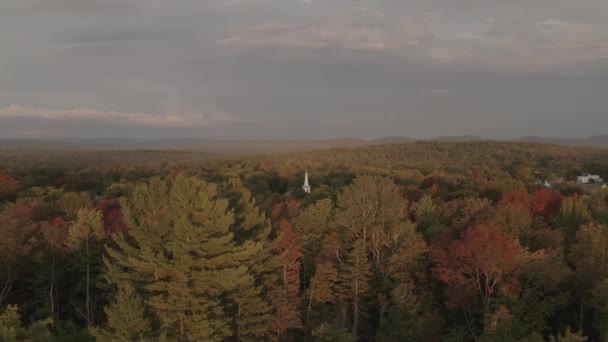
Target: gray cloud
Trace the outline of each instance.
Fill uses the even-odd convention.
[[[608,126],[605,97],[608,79],[608,3],[603,0],[509,0],[334,0],[330,1],[270,0],[153,1],[145,0],[4,0],[0,9],[0,136],[63,136],[73,131],[100,136],[132,135],[149,136],[281,137],[314,138],[348,135],[366,137],[389,135],[430,136],[448,134],[480,134],[493,137],[513,137],[531,134],[561,136],[602,134]]]

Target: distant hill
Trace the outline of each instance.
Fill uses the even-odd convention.
[[[390,137],[385,137],[372,140],[368,142],[372,145],[380,145],[399,144],[412,143],[417,141],[416,139],[407,137],[399,136],[394,136]]]
[[[608,148],[608,135],[599,135],[586,138],[573,139],[555,138],[546,138],[534,136],[530,136],[519,139],[516,141],[533,143],[548,144],[567,146],[580,146],[599,147]]]
[[[448,142],[469,142],[480,141],[485,140],[485,139],[479,136],[471,135],[465,135],[461,136],[441,136],[429,139],[428,138],[429,141]]]
[[[218,140],[190,138],[186,139],[130,139],[126,138],[114,139],[74,139],[52,140],[0,140],[0,150],[91,150],[95,151],[116,150],[145,150],[168,151],[185,151],[227,154],[259,154],[339,148],[348,148],[368,146],[372,143],[367,140],[348,138],[321,140],[301,140],[279,139],[253,140]]]
[[[427,139],[418,139],[402,136],[392,136],[369,140],[352,138],[315,140],[273,139],[247,140],[218,140],[198,138],[152,139],[110,138],[39,140],[0,140],[0,151],[56,151],[61,150],[84,151],[98,151],[119,150],[123,151],[142,150],[171,151],[200,152],[214,154],[262,154],[346,148],[351,148],[378,145],[392,145],[413,143],[419,141],[446,142],[477,142],[487,140],[480,136],[468,135],[461,136],[443,136]],[[608,134],[578,139],[548,138],[530,136],[514,140],[514,142],[522,142],[568,146],[584,146],[608,148]]]

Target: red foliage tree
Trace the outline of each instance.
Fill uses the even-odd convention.
[[[102,212],[104,221],[105,229],[109,236],[116,233],[125,233],[128,229],[125,222],[121,207],[119,202],[115,200],[103,199],[97,203],[96,208]]]
[[[563,199],[562,195],[556,192],[553,192],[547,189],[536,190],[532,196],[531,207],[532,214],[536,216],[540,216],[547,219],[556,215],[559,213]]]
[[[435,183],[433,179],[431,178],[427,178],[422,181],[422,187],[427,189],[432,187]]]
[[[10,176],[6,175],[0,175],[0,197],[10,195],[14,193],[18,190],[19,186],[19,184],[17,180]]]
[[[492,300],[498,295],[510,295],[518,285],[518,276],[525,257],[525,251],[517,240],[504,233],[499,227],[492,225],[472,226],[462,233],[461,239],[453,242],[447,250],[434,250],[434,257],[436,265],[435,272],[437,278],[445,284],[448,298],[448,306],[465,308],[476,295],[481,300],[484,314],[489,312]]]

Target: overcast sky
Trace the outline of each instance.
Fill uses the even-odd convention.
[[[443,135],[475,134],[491,138],[512,138],[530,135],[571,137],[608,134],[608,0],[161,0],[0,0],[0,138],[105,137],[304,138],[407,136],[420,138]]]

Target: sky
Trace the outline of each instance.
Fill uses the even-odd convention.
[[[470,134],[502,140],[532,135],[556,137],[577,137],[608,134],[608,0],[135,0],[1,0],[0,5],[0,138],[166,138],[259,139],[270,138],[319,139],[344,137],[373,138],[388,136],[427,137]]]

